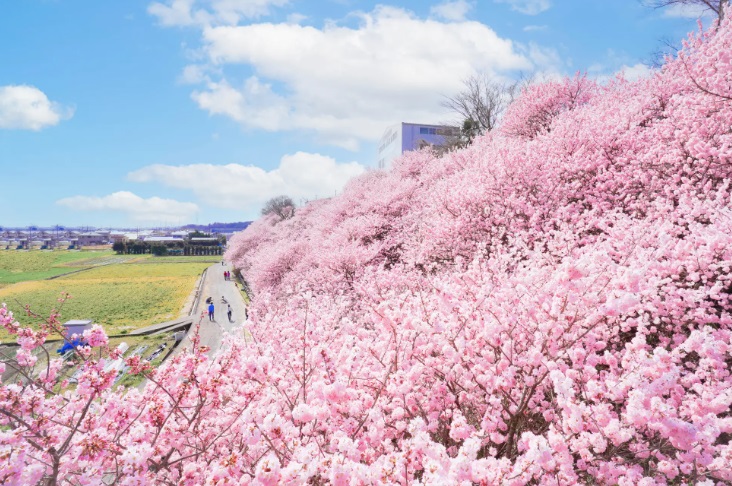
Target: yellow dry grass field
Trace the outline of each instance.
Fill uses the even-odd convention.
[[[31,324],[34,320],[24,315],[23,309],[26,304],[35,312],[45,316],[60,305],[58,299],[62,292],[68,292],[71,296],[60,309],[62,322],[71,319],[91,319],[103,325],[108,334],[120,334],[141,327],[177,318],[201,273],[209,264],[202,263],[123,263],[98,267],[52,280],[21,282],[0,289],[0,302],[5,302],[21,324]],[[8,337],[3,329],[0,339],[5,341]]]

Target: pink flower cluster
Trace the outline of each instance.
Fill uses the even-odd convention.
[[[0,482],[19,485],[66,476],[83,485],[116,480],[118,484],[241,484],[724,484],[732,482],[732,69],[732,22],[728,19],[716,29],[690,36],[681,54],[648,79],[631,82],[619,78],[602,86],[582,76],[530,87],[510,108],[501,126],[467,148],[439,157],[427,151],[406,154],[390,172],[373,171],[351,182],[341,196],[306,204],[289,220],[266,216],[232,239],[226,258],[242,271],[254,294],[249,323],[252,339],[231,335],[220,354],[210,360],[197,345],[151,375],[144,390],[114,390],[102,364],[88,356],[76,393],[52,391],[21,349],[27,379],[5,384],[0,392]]]
[[[84,331],[83,336],[84,341],[88,346],[93,347],[100,347],[108,345],[108,339],[101,325],[94,324],[89,330]]]

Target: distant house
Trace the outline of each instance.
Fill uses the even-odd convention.
[[[217,245],[219,242],[218,238],[214,237],[193,237],[189,240],[192,244],[205,245]]]
[[[168,243],[183,242],[182,238],[170,236],[148,236],[143,239],[146,243]]]
[[[108,234],[104,234],[97,232],[86,232],[78,235],[78,245],[81,246],[103,245],[109,243],[109,238]]]
[[[393,160],[407,151],[417,150],[429,146],[438,146],[444,144],[448,137],[458,136],[459,131],[456,127],[437,125],[406,123],[403,122],[387,128],[380,140],[378,149],[377,162],[378,168],[383,169],[388,168]]]

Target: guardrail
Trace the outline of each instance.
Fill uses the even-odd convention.
[[[208,268],[206,268],[202,273],[199,281],[194,300],[189,310],[188,315],[191,316],[198,308],[199,302],[200,304],[202,286],[205,280]]]

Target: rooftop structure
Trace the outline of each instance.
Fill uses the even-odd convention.
[[[153,243],[154,242],[158,243],[169,242],[178,242],[178,241],[182,242],[183,240],[182,238],[173,236],[147,236],[143,238],[145,242]]]
[[[378,168],[383,169],[389,167],[393,160],[407,151],[416,150],[429,146],[441,145],[445,143],[446,137],[458,135],[458,129],[450,126],[407,123],[403,122],[387,128],[380,140],[377,159],[378,161]]]
[[[68,338],[75,334],[81,336],[85,330],[91,329],[93,320],[88,319],[86,320],[69,320],[62,325],[65,327],[65,336]]]

